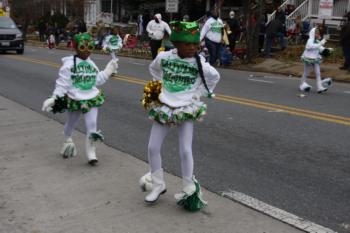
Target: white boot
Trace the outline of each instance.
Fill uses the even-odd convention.
[[[64,142],[62,147],[60,153],[63,157],[63,158],[67,158],[76,156],[77,154],[77,150],[75,145],[71,137],[67,138],[65,142]]]
[[[323,87],[328,88],[333,84],[333,80],[330,78],[326,78],[321,81]]]
[[[178,205],[182,206],[187,210],[193,212],[197,211],[203,208],[207,205],[207,202],[203,200],[202,195],[201,189],[200,185],[193,175],[192,179],[188,177],[183,177],[183,188],[181,193],[175,194],[175,196],[174,196],[176,200]]]
[[[164,194],[166,191],[166,187],[163,176],[163,169],[160,169],[153,173],[151,173],[152,181],[152,190],[145,198],[145,202],[152,204],[156,202],[161,194]]]
[[[311,86],[305,82],[302,82],[299,88],[301,91],[308,92],[312,89],[312,86]]]
[[[317,93],[322,93],[327,91],[329,89],[323,86],[320,87],[318,87]]]
[[[193,182],[192,178],[183,177],[182,182],[183,188],[181,193],[178,193],[174,195],[174,198],[178,201],[179,201],[188,196],[191,196],[196,191],[196,187],[194,181]]]
[[[152,181],[151,172],[149,172],[147,173],[140,178],[139,183],[140,187],[143,192],[150,191],[152,190]]]
[[[86,137],[85,146],[86,150],[86,154],[88,161],[88,162],[91,166],[95,166],[98,162],[98,160],[96,156],[96,148],[93,140],[91,140],[89,136]]]
[[[323,84],[321,77],[316,77],[317,89],[317,93],[321,93],[324,92],[328,90],[328,87],[325,87]]]

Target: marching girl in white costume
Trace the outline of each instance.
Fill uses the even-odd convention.
[[[97,165],[98,160],[96,156],[94,141],[103,141],[103,135],[97,131],[97,121],[98,109],[104,102],[105,98],[103,93],[96,87],[105,83],[114,71],[119,67],[115,60],[110,61],[104,70],[100,72],[96,65],[89,57],[94,47],[94,43],[88,33],[79,34],[74,37],[74,43],[77,55],[62,58],[63,64],[59,71],[59,76],[56,82],[55,88],[51,97],[44,101],[42,109],[44,111],[56,113],[57,112],[63,112],[67,110],[68,118],[64,126],[64,131],[65,141],[61,150],[61,153],[64,158],[68,158],[77,155],[77,150],[71,136],[81,114],[84,115],[87,134],[85,143],[88,162],[91,166]]]
[[[324,47],[326,40],[324,39],[320,41],[321,36],[318,28],[311,29],[309,34],[309,38],[307,42],[305,50],[302,55],[301,59],[304,64],[304,72],[301,78],[301,82],[299,87],[301,91],[309,92],[312,88],[306,81],[308,75],[310,70],[314,67],[315,74],[316,76],[317,92],[320,93],[327,91],[329,86],[332,84],[332,79],[328,78],[321,80],[320,65],[322,61],[322,56],[329,56],[333,49]]]
[[[160,150],[164,139],[168,133],[172,125],[176,126],[179,131],[179,136],[181,167],[183,182],[183,188],[181,193],[175,195],[178,204],[184,206],[186,210],[195,211],[203,208],[206,204],[201,198],[201,193],[198,181],[194,178],[193,173],[192,139],[193,135],[193,123],[202,118],[205,114],[207,109],[206,104],[199,100],[201,96],[212,97],[212,92],[220,78],[219,73],[200,56],[197,53],[199,42],[199,31],[198,24],[194,22],[171,22],[172,33],[170,38],[176,48],[166,52],[161,52],[150,65],[149,69],[154,81],[145,86],[143,104],[149,111],[149,117],[154,120],[149,141],[148,150],[148,158],[151,172],[141,177],[140,182],[141,187],[144,191],[151,190],[144,199],[148,203],[155,203],[161,194],[166,193],[166,186],[164,181]],[[158,91],[158,95],[151,102],[148,98]]]

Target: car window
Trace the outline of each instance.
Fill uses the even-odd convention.
[[[7,17],[0,17],[0,28],[5,29],[15,29],[16,27],[15,23],[9,18]]]

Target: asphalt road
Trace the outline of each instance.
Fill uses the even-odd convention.
[[[349,110],[350,84],[335,83],[326,94],[311,93],[302,98],[297,89],[299,79],[269,74],[262,74],[224,69],[219,69],[221,80],[216,89],[217,98],[213,100],[205,100],[208,104],[208,113],[203,122],[196,123],[195,128],[193,149],[195,162],[195,174],[203,186],[218,193],[231,190],[239,191],[279,208],[319,224],[340,232],[350,232],[350,147],[348,141],[350,137],[350,114]],[[110,80],[102,87],[108,99],[105,105],[100,109],[98,125],[105,135],[106,144],[130,154],[142,160],[146,160],[148,139],[151,123],[140,103],[144,81],[150,79],[148,68],[149,61],[129,58],[120,58],[118,75]],[[40,113],[42,102],[52,93],[60,62],[61,57],[69,55],[70,51],[50,50],[33,47],[27,47],[24,55],[0,54],[0,94]],[[180,175],[180,167],[178,153],[177,133],[175,127],[167,138],[163,147],[163,164],[165,169],[171,173]],[[108,61],[109,56],[93,55],[92,58],[102,70]],[[66,116],[42,113],[63,123]],[[77,128],[84,132],[83,120]],[[315,86],[313,80],[309,82]]]

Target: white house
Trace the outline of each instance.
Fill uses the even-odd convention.
[[[348,12],[350,12],[350,0],[285,0],[280,7],[285,10],[288,5],[294,5],[295,10],[288,15],[286,23],[287,28],[293,24],[293,20],[298,16],[301,16],[302,20],[310,20],[314,23],[321,24],[325,19],[325,24],[331,27],[337,27],[340,25],[344,15]],[[275,12],[268,17],[270,22],[275,16]]]
[[[84,19],[86,23],[89,26],[93,26],[97,24],[95,23],[101,20],[105,23],[108,24],[118,21],[124,13],[124,10],[119,0],[84,0]]]

